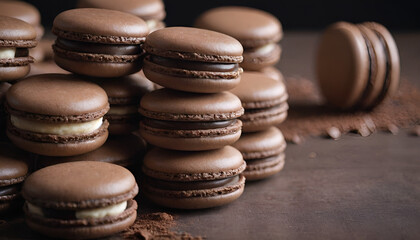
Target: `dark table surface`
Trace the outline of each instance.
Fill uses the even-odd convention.
[[[139,203],[139,213],[159,212],[165,211],[175,215],[177,225],[172,229],[211,239],[420,239],[420,138],[410,135],[406,129],[395,135],[379,132],[367,137],[351,134],[345,135],[339,141],[318,137],[308,139],[301,145],[289,144],[286,150],[286,164],[284,170],[276,176],[259,182],[247,183],[244,193],[237,201],[225,206],[212,209],[193,211],[184,211],[164,209],[152,204],[140,196]],[[286,77],[302,77],[314,80],[313,66],[316,43],[320,33],[286,32],[282,42],[283,54],[279,67]],[[396,33],[395,37],[400,51],[402,70],[402,76],[420,87],[420,33]],[[0,224],[0,239],[36,239],[40,237],[32,232],[25,226],[20,216],[10,219],[8,224]]]

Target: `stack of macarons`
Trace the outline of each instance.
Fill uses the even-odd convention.
[[[231,36],[240,41],[244,49],[242,66],[245,71],[260,71],[277,80],[282,80],[283,76],[279,70],[273,66],[280,60],[281,52],[281,48],[278,43],[283,37],[282,25],[276,17],[267,12],[260,10],[246,7],[232,6],[225,6],[208,10],[200,15],[196,20],[195,26],[199,28],[207,29],[223,33]]]
[[[242,123],[238,118],[242,116],[244,110],[238,97],[227,91],[239,85],[242,69],[239,65],[242,61],[243,48],[237,40],[227,35],[212,31],[185,27],[172,27],[158,30],[149,34],[143,47],[147,53],[144,64],[144,73],[147,78],[164,87],[147,94],[141,100],[139,110],[143,117],[140,126],[140,132],[143,138],[155,148],[146,154],[142,168],[145,180],[142,188],[145,195],[155,203],[171,208],[196,209],[214,207],[230,203],[239,197],[243,192],[245,179],[242,174],[246,166],[239,151],[229,146],[240,138]]]
[[[254,72],[244,72],[240,84],[230,91],[241,99],[245,112],[241,119],[243,123],[242,131],[244,132],[239,140],[233,144],[242,154],[247,163],[247,167],[243,174],[249,180],[257,180],[269,177],[277,173],[282,170],[285,162],[285,156],[284,151],[286,147],[286,142],[280,130],[275,127],[282,123],[286,119],[288,107],[287,101],[288,95],[283,81],[277,81],[269,77],[262,73]]]

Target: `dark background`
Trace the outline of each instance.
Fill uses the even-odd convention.
[[[374,21],[381,23],[390,29],[395,30],[420,30],[420,11],[419,2],[415,1],[377,1],[350,0],[345,1],[317,0],[313,1],[309,0],[290,0],[286,1],[264,0],[197,0],[193,1],[189,0],[165,0],[167,16],[165,20],[168,26],[190,26],[198,15],[207,9],[219,6],[232,5],[239,5],[257,8],[267,11],[275,15],[282,23],[285,30],[307,30],[312,29],[316,30],[325,28],[329,24],[341,20],[353,22]],[[77,5],[75,0],[58,1],[50,0],[26,0],[41,10],[43,26],[50,27],[55,16],[62,11],[73,8]]]

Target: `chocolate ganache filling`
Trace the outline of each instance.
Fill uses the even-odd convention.
[[[213,180],[201,181],[181,182],[177,181],[169,181],[159,180],[154,178],[148,177],[144,180],[151,186],[161,189],[179,191],[190,190],[194,190],[209,189],[221,187],[225,186],[229,184],[238,182],[239,180],[239,176],[235,176],[229,178]]]
[[[5,196],[14,194],[18,194],[20,192],[21,188],[21,184],[16,184],[8,186],[0,187],[0,196]]]
[[[238,70],[239,66],[237,63],[208,63],[195,61],[181,60],[162,57],[154,55],[150,55],[147,59],[151,62],[162,66],[180,69],[184,69],[200,71],[224,72],[233,72]]]
[[[57,38],[55,44],[59,47],[66,50],[76,52],[91,53],[98,54],[121,55],[137,55],[142,53],[142,50],[139,44],[135,45],[107,44],[96,43],[92,43],[76,41],[69,40],[61,38]]]
[[[205,122],[197,122],[175,121],[169,121],[159,120],[148,118],[144,118],[143,120],[144,124],[145,124],[151,127],[161,129],[167,129],[172,130],[170,129],[179,130],[193,130],[210,129],[214,129],[227,127],[233,125],[237,120],[235,119],[219,121]]]

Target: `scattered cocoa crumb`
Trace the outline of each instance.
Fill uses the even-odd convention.
[[[311,152],[309,155],[309,158],[314,159],[318,156],[317,155],[315,152]]]
[[[327,129],[327,133],[329,137],[335,140],[341,137],[341,133],[339,129],[335,127],[332,127]]]
[[[288,117],[285,122],[279,126],[286,140],[299,144],[308,136],[319,136],[326,135],[334,139],[338,130],[341,135],[350,132],[355,132],[364,136],[368,136],[377,131],[384,131],[396,134],[399,128],[411,128],[420,124],[420,90],[408,81],[402,78],[399,90],[392,98],[387,99],[382,103],[371,111],[345,112],[330,108],[324,105],[320,94],[314,82],[307,79],[293,77],[295,78],[286,78],[285,82],[288,90],[289,98],[288,102],[290,107],[288,111]],[[416,135],[420,136],[420,128],[417,133]]]
[[[156,213],[144,214],[138,216],[134,224],[128,229],[121,233],[121,235],[124,239],[139,240],[201,240],[203,239],[201,236],[195,237],[187,233],[182,233],[174,232],[169,229],[174,226],[175,226],[175,222],[173,216],[167,213],[161,212]]]
[[[419,136],[420,136],[420,125],[418,125],[414,127],[412,133],[414,134],[412,135]]]

